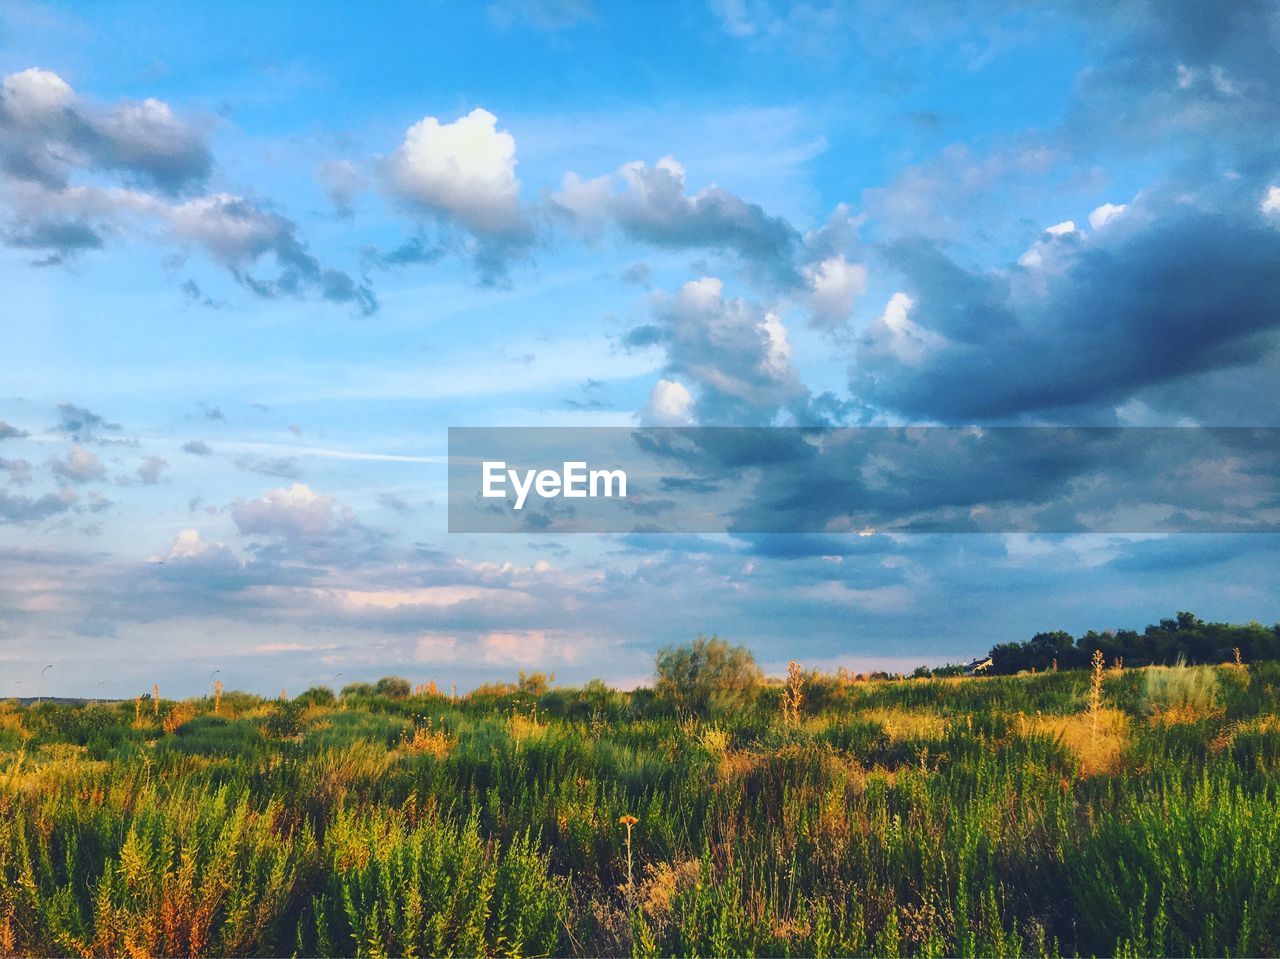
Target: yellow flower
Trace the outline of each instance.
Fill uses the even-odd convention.
[[[628,814],[619,817],[619,823],[628,826],[633,826],[639,822],[638,818]]]

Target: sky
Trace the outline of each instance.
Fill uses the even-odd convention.
[[[212,682],[266,694],[396,675],[463,689],[530,670],[631,685],[646,681],[657,648],[711,632],[750,647],[764,666],[875,669],[957,661],[1040,630],[1139,627],[1186,608],[1212,620],[1280,621],[1280,541],[1275,534],[473,535],[447,532],[447,427],[701,425],[1280,426],[1280,6],[1273,2],[847,2],[784,4],[758,0],[633,4],[564,0],[217,6],[0,2],[0,695],[199,694]]]

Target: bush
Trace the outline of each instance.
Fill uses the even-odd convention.
[[[396,699],[407,699],[411,692],[411,685],[408,680],[400,677],[388,676],[378,680],[374,687],[374,694]]]
[[[759,694],[762,674],[751,652],[745,647],[732,645],[714,636],[710,639],[700,636],[690,644],[678,647],[668,647],[659,652],[656,662],[657,694],[678,710],[702,716],[717,715],[742,709],[751,705]]]
[[[303,706],[323,706],[332,705],[335,701],[335,696],[332,690],[327,687],[313,687],[306,690],[294,699]]]

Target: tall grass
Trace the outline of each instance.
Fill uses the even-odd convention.
[[[455,699],[424,687],[418,695],[262,700],[236,693],[178,704],[0,705],[0,955],[990,955],[1277,955],[1280,946],[1280,666],[1256,662],[1245,667],[1050,672],[1026,677],[843,683],[808,674],[787,701],[766,687],[751,707],[711,719],[678,718],[643,693],[510,687]]]

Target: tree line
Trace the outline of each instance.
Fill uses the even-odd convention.
[[[995,674],[1014,674],[1022,671],[1087,668],[1095,651],[1100,651],[1109,665],[1120,662],[1127,667],[1173,664],[1180,661],[1190,664],[1208,664],[1236,661],[1250,662],[1280,658],[1280,623],[1268,627],[1256,622],[1237,624],[1205,622],[1190,612],[1182,611],[1142,630],[1126,629],[1098,631],[1089,630],[1077,638],[1062,630],[1038,633],[1026,642],[1008,642],[995,645],[990,651],[991,667],[986,671]]]

